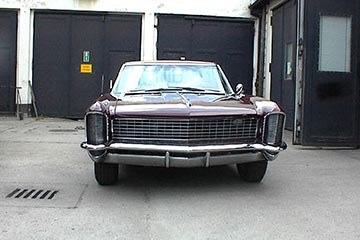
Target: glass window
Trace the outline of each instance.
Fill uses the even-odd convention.
[[[130,91],[149,90],[161,88],[165,89],[168,88],[175,88],[190,87],[215,91],[221,93],[225,92],[224,83],[219,71],[215,65],[208,66],[204,65],[189,65],[181,64],[167,65],[161,64],[155,65],[135,65],[125,66],[123,70],[120,73],[116,81],[113,89],[113,93],[126,93]]]
[[[285,78],[286,80],[290,80],[292,79],[293,71],[293,44],[291,43],[287,43],[285,47],[285,68],[284,66],[285,72]]]
[[[319,71],[342,72],[350,72],[351,60],[351,17],[326,16],[320,16],[320,36],[319,49]]]

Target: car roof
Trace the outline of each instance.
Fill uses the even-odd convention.
[[[157,60],[153,61],[135,61],[127,62],[123,65],[129,66],[140,65],[190,65],[209,66],[216,66],[216,63],[212,62],[201,61],[197,61],[179,60]]]

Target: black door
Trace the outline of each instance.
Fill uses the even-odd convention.
[[[34,53],[34,73],[33,82],[38,112],[44,116],[77,118],[82,117],[88,106],[102,93],[109,91],[109,79],[114,79],[118,70],[123,62],[140,59],[141,29],[141,16],[137,15],[88,14],[48,13],[35,13]]]
[[[0,11],[0,112],[5,113],[15,113],[15,109],[16,81],[16,57],[17,35],[17,13],[14,11]]]
[[[294,0],[292,0],[273,10],[272,25],[272,52],[271,75],[271,98],[279,103],[284,109],[287,115],[286,123],[285,127],[291,131],[293,128],[294,122],[295,100],[294,94],[295,90],[295,78],[296,80],[295,71],[296,47],[296,5]]]
[[[252,94],[253,68],[253,52],[254,30],[254,22],[250,20],[226,18],[213,18],[175,15],[158,15],[158,30],[157,59],[179,59],[184,56],[187,60],[197,60],[212,61],[220,64],[228,77],[233,88],[239,83],[243,83],[246,92]]]
[[[104,86],[104,92],[109,91],[110,81],[115,79],[120,68],[122,64],[128,61],[136,60],[140,60],[141,48],[141,16],[127,15],[122,15],[121,17],[114,15],[108,15],[105,19],[105,44],[103,44],[104,50],[104,77],[105,81]]]
[[[68,15],[42,14],[36,14],[35,17],[34,54],[34,63],[33,86],[38,110],[40,115],[55,117],[62,117],[67,115],[68,110],[70,75],[69,67],[70,65],[70,53],[71,40],[69,36],[65,37],[70,29],[71,23],[71,19]]]
[[[306,68],[304,83],[304,109],[302,123],[302,145],[354,146],[359,145],[359,80],[358,76],[359,70],[356,63],[359,29],[359,15],[360,3],[356,0],[346,0],[342,1],[332,0],[325,0],[311,1],[306,1],[305,18],[306,19],[305,26],[305,56]]]
[[[103,75],[104,63],[103,59],[104,55],[103,44],[104,40],[103,27],[103,16],[71,16],[72,23],[71,27],[72,32],[71,37],[71,51],[70,76],[69,112],[67,117],[79,117],[79,114],[83,114],[85,110],[95,98],[101,94],[102,89],[104,82]],[[91,64],[91,72],[89,73],[81,69],[81,64]],[[84,52],[87,52],[89,59],[84,61]]]

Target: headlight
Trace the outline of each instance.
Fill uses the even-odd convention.
[[[86,131],[87,143],[95,145],[102,144],[106,142],[107,138],[107,119],[105,115],[101,113],[94,113],[92,112],[87,114],[85,118],[86,124]]]
[[[264,120],[263,141],[267,144],[275,146],[280,146],[282,143],[283,134],[285,119],[285,114],[283,113],[271,113],[267,115],[266,115]]]

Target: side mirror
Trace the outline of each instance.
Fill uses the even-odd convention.
[[[243,84],[239,83],[238,85],[237,83],[236,90],[236,94],[239,95],[243,94],[244,93],[244,89]]]
[[[113,80],[111,78],[110,83],[110,90],[112,90],[113,86]]]

